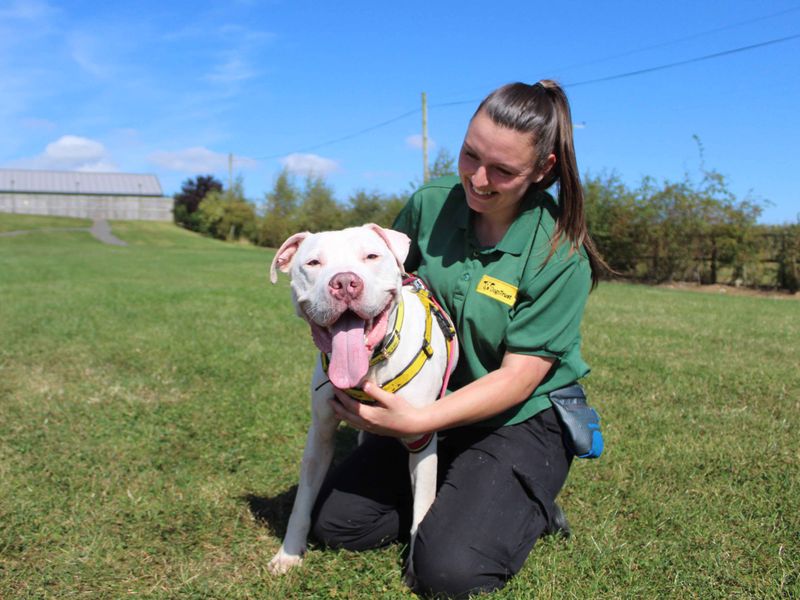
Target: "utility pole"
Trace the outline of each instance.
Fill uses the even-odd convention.
[[[233,153],[228,153],[228,188],[229,192],[232,191],[233,167]]]
[[[427,102],[426,93],[422,91],[422,143],[423,165],[423,183],[426,183],[429,179],[428,150],[427,119]]]

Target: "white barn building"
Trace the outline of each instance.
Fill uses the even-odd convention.
[[[48,171],[13,169],[0,169],[0,212],[73,217],[96,219],[172,221],[173,198],[164,197],[159,181],[155,175],[112,173]]]

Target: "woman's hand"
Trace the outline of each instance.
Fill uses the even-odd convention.
[[[394,437],[410,436],[428,433],[424,426],[423,419],[423,409],[416,407],[399,396],[384,390],[374,383],[368,382],[363,387],[363,391],[376,401],[374,405],[363,404],[347,395],[344,391],[334,387],[336,398],[331,400],[331,405],[338,418],[345,421],[355,428],[380,435]]]
[[[338,417],[358,429],[381,435],[393,437],[409,437],[471,424],[493,417],[527,399],[547,374],[554,363],[554,358],[541,356],[506,353],[499,368],[436,401],[423,407],[417,407],[397,395],[385,391],[373,383],[366,383],[363,390],[376,401],[376,405],[365,405],[351,398],[344,392],[334,387],[336,398],[330,401],[333,409]]]

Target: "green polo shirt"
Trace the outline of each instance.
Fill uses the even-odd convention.
[[[459,336],[460,358],[450,381],[451,392],[500,367],[505,352],[556,358],[554,366],[528,399],[480,425],[490,426],[509,425],[524,421],[550,405],[547,393],[568,385],[590,372],[580,353],[580,324],[591,285],[590,265],[584,251],[571,253],[568,243],[561,244],[548,261],[557,205],[547,192],[530,193],[524,198],[520,213],[497,246],[488,248],[479,246],[472,228],[472,212],[467,205],[464,190],[457,177],[447,177],[429,183],[415,193],[395,221],[393,228],[408,234],[412,242],[405,266],[407,272],[415,272],[428,284],[439,301],[452,317]]]

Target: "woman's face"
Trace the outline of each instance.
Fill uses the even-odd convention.
[[[544,172],[535,171],[536,155],[530,134],[523,133],[494,123],[488,115],[482,110],[474,116],[468,128],[459,156],[458,169],[469,207],[483,216],[509,222],[514,219],[520,201],[532,183],[539,182],[554,164],[556,158],[550,154]]]

